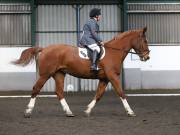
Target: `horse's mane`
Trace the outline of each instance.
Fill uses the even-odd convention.
[[[138,30],[130,30],[122,33],[118,33],[115,37],[114,35],[114,38],[106,42],[106,44],[108,44],[112,42],[117,39],[122,39],[126,37],[127,36],[132,33],[136,33],[140,31]]]

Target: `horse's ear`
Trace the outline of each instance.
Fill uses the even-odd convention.
[[[143,29],[143,34],[145,34],[147,30],[147,26],[146,25]]]

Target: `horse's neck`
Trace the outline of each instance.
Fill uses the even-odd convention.
[[[114,48],[121,50],[127,51],[128,52],[131,48],[132,50],[132,46],[130,40],[131,42],[131,36],[126,36],[126,37],[118,39],[119,38],[110,41],[106,43],[106,45],[111,47]]]
[[[116,52],[116,57],[120,57],[119,58],[121,61],[122,63],[130,50],[131,49],[132,49],[131,39],[134,38],[130,35],[128,36],[127,36],[123,38],[118,39],[114,39],[114,42],[113,40],[109,42],[107,42],[107,46],[111,46],[110,47],[115,49],[116,51],[113,52],[114,56]]]

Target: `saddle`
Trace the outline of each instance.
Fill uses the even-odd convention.
[[[87,47],[78,47],[79,53],[80,58],[85,59],[90,59],[91,61],[92,57],[92,52],[93,54],[92,50],[91,50]],[[98,60],[103,59],[105,55],[105,48],[101,46],[100,48],[100,52],[98,56]]]

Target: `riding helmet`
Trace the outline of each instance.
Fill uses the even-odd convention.
[[[92,17],[90,18],[95,17],[101,15],[101,9],[95,8],[91,9],[91,10],[89,14],[89,17]]]

